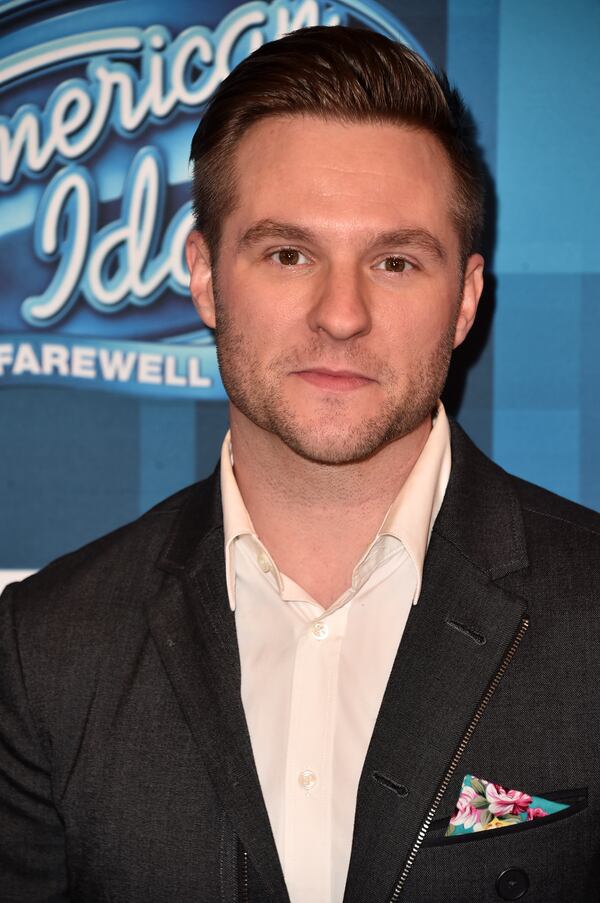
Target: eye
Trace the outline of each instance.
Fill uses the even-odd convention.
[[[415,267],[412,264],[402,256],[391,255],[386,257],[375,266],[375,269],[382,270],[392,273],[403,273]]]
[[[308,258],[298,250],[290,247],[278,249],[269,256],[277,263],[284,266],[292,267],[309,263]]]

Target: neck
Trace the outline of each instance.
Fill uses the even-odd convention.
[[[345,465],[320,464],[300,457],[274,435],[256,426],[231,407],[231,434],[236,480],[258,536],[269,551],[281,571],[301,585],[326,607],[348,586],[354,566],[377,532],[389,507],[402,487],[420,454],[431,429],[431,421],[429,417],[410,434],[386,445],[368,459]]]

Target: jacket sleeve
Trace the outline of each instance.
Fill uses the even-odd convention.
[[[7,588],[0,599],[0,900],[4,903],[61,903],[70,900],[66,863],[64,830],[53,797],[50,749],[44,747],[40,726],[34,722],[20,656],[18,600],[20,593],[18,583]]]

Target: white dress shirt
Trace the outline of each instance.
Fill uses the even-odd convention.
[[[384,691],[411,607],[418,602],[425,556],[431,531],[446,490],[451,465],[449,425],[441,402],[431,433],[413,469],[387,513],[377,535],[354,568],[351,586],[326,610],[300,586],[280,572],[254,530],[234,477],[230,435],[226,435],[220,459],[228,594],[235,618],[241,660],[242,698],[258,774],[291,903],[342,903],[351,849],[358,782]]]

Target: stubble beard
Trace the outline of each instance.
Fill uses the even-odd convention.
[[[324,399],[320,410],[311,417],[300,417],[283,395],[282,383],[291,371],[302,369],[304,362],[331,358],[331,343],[317,336],[301,348],[295,348],[274,358],[264,370],[242,333],[237,331],[217,292],[215,296],[217,315],[215,334],[219,367],[222,380],[231,403],[249,420],[257,426],[275,435],[296,454],[314,463],[329,465],[354,464],[370,458],[388,444],[410,434],[432,414],[445,384],[453,348],[455,321],[450,324],[434,351],[421,359],[414,371],[400,378],[394,370],[354,343],[348,343],[339,367],[375,375],[381,385],[390,387],[377,411],[357,425],[344,419],[347,398],[332,393]]]

